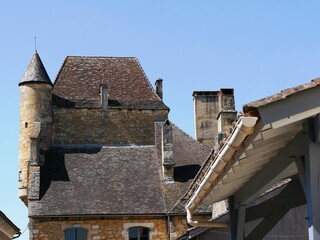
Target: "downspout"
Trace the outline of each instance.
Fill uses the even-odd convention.
[[[214,227],[225,228],[229,227],[229,224],[224,222],[217,222],[201,221],[193,220],[193,214],[194,212],[202,202],[207,195],[218,183],[217,179],[223,177],[227,172],[224,171],[225,166],[232,160],[235,153],[242,147],[243,143],[247,136],[252,134],[258,119],[257,117],[240,117],[238,121],[234,130],[226,143],[222,149],[218,154],[215,160],[205,175],[197,189],[193,194],[186,206],[187,216],[187,222],[191,225],[195,227]]]
[[[171,240],[171,223],[170,214],[168,213],[166,217],[167,219],[167,231],[168,233],[167,232],[168,236],[168,240]]]

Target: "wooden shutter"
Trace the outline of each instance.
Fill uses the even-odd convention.
[[[76,228],[67,228],[69,229],[65,229],[65,240],[76,240]]]
[[[87,229],[83,228],[67,228],[69,229],[65,229],[65,240],[87,240]]]
[[[83,228],[77,228],[77,239],[75,240],[87,240],[87,229]]]

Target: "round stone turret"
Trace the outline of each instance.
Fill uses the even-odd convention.
[[[30,165],[41,165],[41,160],[44,152],[50,148],[52,144],[52,83],[36,50],[31,61],[22,79],[19,84],[20,88],[20,121],[19,144],[19,197],[27,204],[30,173]]]

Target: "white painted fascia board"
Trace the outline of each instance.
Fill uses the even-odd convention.
[[[222,177],[228,172],[223,171],[225,166],[232,160],[235,154],[239,149],[243,147],[243,143],[247,136],[253,133],[258,120],[258,117],[241,117],[238,121],[234,130],[224,146],[220,151],[205,176],[202,180],[199,186],[195,192],[194,192],[186,206],[187,214],[187,220],[190,225],[194,226],[213,227],[217,227],[217,223],[198,221],[192,220],[193,216],[192,215],[208,194],[218,183],[217,179]]]

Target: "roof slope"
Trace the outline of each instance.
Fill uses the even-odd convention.
[[[198,142],[172,123],[171,122],[173,133],[173,158],[175,163],[174,170],[174,183],[170,184],[162,184],[166,206],[167,211],[170,211],[175,205],[182,198],[185,193],[201,167],[201,166],[210,153],[210,149]],[[156,138],[157,152],[159,164],[161,164],[162,160],[161,145],[161,123],[156,123]],[[183,208],[178,210],[178,213],[184,213],[185,209]]]
[[[0,235],[1,237],[1,233],[5,234],[7,237],[11,239],[15,234],[18,234],[20,237],[20,229],[4,214],[1,210],[0,213]]]
[[[237,123],[235,123],[233,132],[227,138],[222,141],[225,144],[205,162],[204,167],[193,183],[193,187],[188,190],[188,196],[190,200],[187,205],[189,209],[198,207],[201,203],[208,205],[217,202],[235,194],[236,192],[236,200],[240,204],[248,204],[272,187],[273,185],[282,180],[296,175],[299,172],[293,159],[303,156],[307,150],[305,142],[306,133],[304,129],[304,124],[310,119],[319,114],[320,110],[320,79],[315,79],[310,82],[302,85],[284,90],[279,93],[248,104],[244,105],[244,116],[240,116]],[[247,133],[241,132],[241,128],[246,129]],[[233,146],[237,138],[237,146]],[[210,187],[204,190],[205,186],[207,187],[210,183]],[[243,124],[245,120],[249,124]],[[217,175],[211,173],[213,172],[217,173]]]
[[[58,74],[54,84],[53,93],[56,97],[73,102],[100,100],[100,86],[103,84],[107,85],[109,104],[118,105],[128,105],[127,102],[136,102],[140,103],[147,102],[152,102],[158,105],[157,107],[167,108],[153,89],[140,64],[136,58],[130,57],[86,57],[68,56],[65,60]],[[160,102],[162,105],[158,106]]]
[[[320,83],[320,78],[316,78],[307,83],[294,87],[283,90],[279,93],[263,98],[259,100],[248,103],[243,106],[244,113],[247,115],[256,115],[255,113],[259,107],[265,106],[272,103],[291,97],[291,96],[309,89],[317,87]]]
[[[37,51],[35,51],[31,60],[19,84],[19,86],[29,83],[42,83],[52,85],[52,83],[41,60],[39,55],[38,55]]]
[[[92,147],[84,146],[62,147],[52,149],[51,153],[47,154],[41,180],[41,192],[42,198],[38,201],[29,201],[29,216],[36,216],[106,215],[163,214],[167,212],[185,192],[200,167],[202,161],[210,151],[175,126],[173,128],[175,171],[175,182],[170,184],[164,184],[161,172],[161,143],[160,138],[161,134],[160,127],[162,123],[156,123],[156,145],[140,146],[98,146]]]
[[[162,194],[159,184],[159,175],[158,171],[159,167],[156,161],[152,162],[155,157],[155,148],[152,146],[138,146],[128,147],[124,146],[121,147],[73,148],[66,148],[54,149],[47,159],[46,169],[44,169],[41,189],[43,196],[40,201],[30,203],[30,215],[83,215],[126,214],[152,214],[164,212],[164,204],[163,199],[159,198]]]

